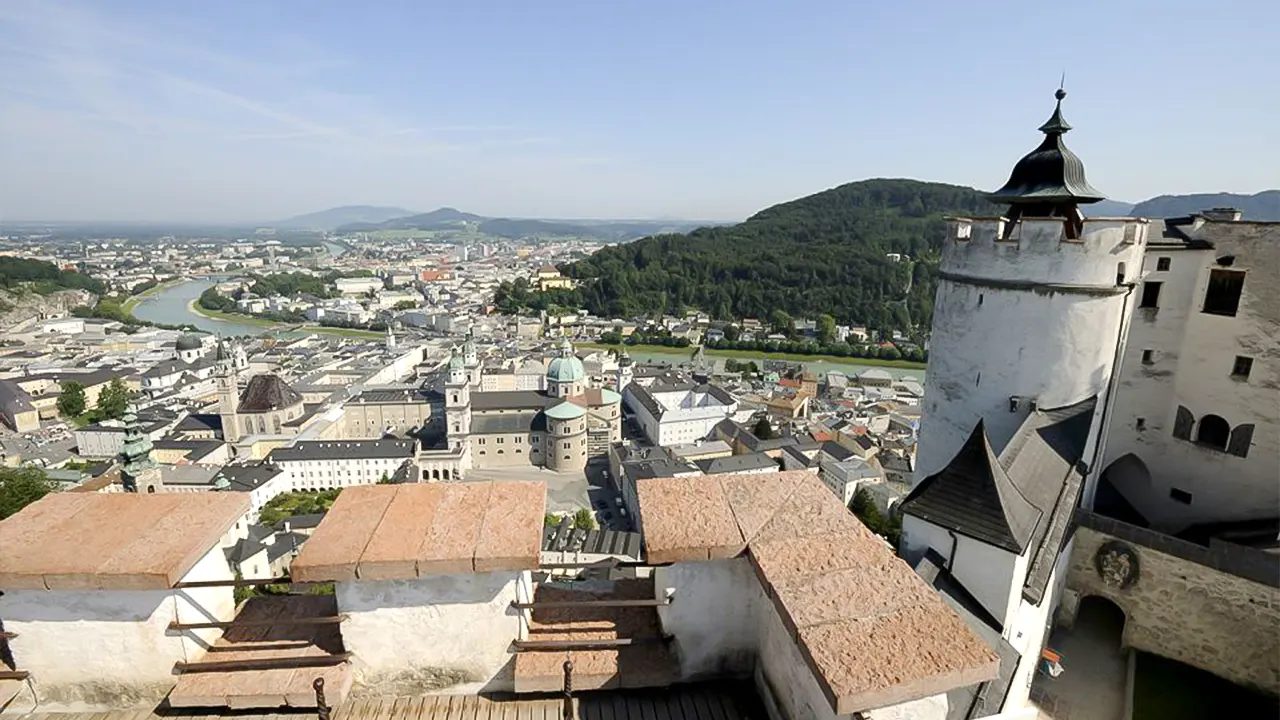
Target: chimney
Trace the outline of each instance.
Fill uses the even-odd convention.
[[[1221,222],[1237,222],[1241,220],[1242,216],[1242,211],[1238,209],[1229,207],[1220,207],[1206,210],[1200,213],[1206,220]]]

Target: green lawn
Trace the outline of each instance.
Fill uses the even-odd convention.
[[[776,359],[797,362],[811,362],[822,361],[845,364],[875,366],[917,370],[924,370],[927,364],[902,360],[889,360],[874,358],[845,357],[815,354],[810,355],[776,352],[772,353],[760,351],[740,350],[706,349],[705,355],[747,360]],[[693,347],[677,348],[659,345],[608,345],[597,343],[575,343],[576,347],[610,350],[624,349],[678,356],[688,359],[692,355]]]

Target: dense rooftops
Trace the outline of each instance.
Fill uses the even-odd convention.
[[[151,590],[172,588],[249,509],[249,495],[240,493],[193,494],[173,493],[150,495],[82,493],[58,493],[43,498],[0,523],[0,589],[99,590]]]
[[[298,582],[411,579],[430,575],[531,569],[537,567],[542,538],[546,489],[542,482],[483,482],[362,486],[345,488],[291,567],[292,576]]]
[[[748,555],[763,588],[790,632],[835,711],[842,714],[900,703],[995,678],[998,667],[998,656],[876,536],[850,514],[811,471],[757,474],[645,479],[637,487],[649,563],[702,561]]]

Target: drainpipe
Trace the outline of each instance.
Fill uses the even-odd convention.
[[[958,538],[956,534],[953,530],[948,530],[948,533],[952,540],[952,543],[946,568],[948,572],[953,572],[954,559],[955,559],[958,543]]]
[[[1124,309],[1117,333],[1115,351],[1113,355],[1113,365],[1108,384],[1107,392],[1104,397],[1101,418],[1101,424],[1096,435],[1097,439],[1090,462],[1085,474],[1087,479],[1087,474],[1095,471],[1104,446],[1104,440],[1106,433],[1109,429],[1112,400],[1116,391],[1122,360],[1125,334],[1131,323],[1131,296],[1138,283],[1134,282],[1128,284],[1125,294]],[[1094,502],[1090,499],[1090,511]],[[1094,488],[1096,498],[1096,481]]]

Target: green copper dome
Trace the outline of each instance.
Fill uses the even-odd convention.
[[[550,418],[557,420],[570,420],[579,418],[586,414],[585,409],[571,402],[566,401],[545,410],[545,415]]]
[[[581,381],[585,379],[585,369],[583,363],[574,353],[571,343],[565,337],[560,347],[560,355],[549,364],[546,376],[548,381],[562,383]]]

